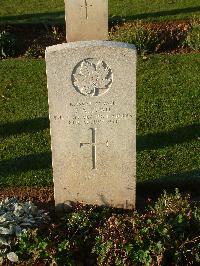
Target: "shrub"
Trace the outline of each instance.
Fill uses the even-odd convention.
[[[200,254],[200,224],[199,209],[190,205],[188,197],[182,197],[177,191],[175,195],[176,196],[164,194],[157,202],[154,207],[150,207],[148,211],[143,214],[141,214],[134,212],[132,216],[120,216],[114,215],[107,220],[103,227],[99,228],[94,251],[97,255],[98,265],[196,265],[200,262],[200,258],[198,254]]]
[[[159,46],[159,40],[156,32],[151,29],[147,26],[149,25],[143,25],[140,21],[135,24],[130,26],[124,27],[119,27],[116,29],[111,31],[110,35],[110,39],[113,40],[117,41],[130,43],[134,44],[139,52],[143,54],[145,53],[154,52],[158,50]]]
[[[16,41],[16,37],[12,34],[8,32],[4,31],[0,33],[0,57],[4,57],[5,58],[10,56],[14,56],[16,54],[17,50]]]
[[[103,224],[110,215],[110,208],[105,208],[101,209],[97,208],[84,207],[78,204],[72,211],[65,215],[57,225],[53,223],[46,228],[27,232],[21,236],[14,249],[19,257],[20,261],[31,263],[39,263],[44,262],[48,265],[52,264],[59,265],[76,265],[78,264],[82,265],[83,261],[87,264],[89,260],[93,266],[95,262],[95,255],[91,251],[95,244],[96,228]]]
[[[200,50],[200,20],[196,19],[193,19],[189,28],[186,34],[186,36],[185,40],[184,45],[187,46],[193,50],[196,51]]]
[[[147,23],[144,24],[140,22],[133,23],[127,23],[122,26],[116,26],[111,29],[110,39],[113,40],[131,43],[135,44],[138,51],[143,54],[145,53],[158,52],[164,52],[182,48],[186,38],[189,26],[189,24],[185,22],[186,23],[163,23],[159,24]]]

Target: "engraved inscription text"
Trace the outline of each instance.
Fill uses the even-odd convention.
[[[74,115],[69,115],[68,118],[68,124],[71,125],[78,125],[85,126],[83,125],[92,126],[103,124],[118,124],[123,121],[128,120],[134,120],[134,116],[131,112],[127,112],[119,111],[117,107],[117,103],[114,101],[97,101],[93,102],[89,101],[84,101],[86,102],[78,102],[74,103],[70,102],[69,106],[74,111],[70,112]]]

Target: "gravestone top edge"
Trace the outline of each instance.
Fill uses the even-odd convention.
[[[47,47],[45,53],[49,53],[63,50],[64,49],[73,49],[87,47],[108,47],[130,49],[135,50],[136,53],[136,49],[135,45],[127,43],[110,41],[99,41],[93,40],[95,41],[79,41],[75,42],[65,43],[60,44]]]

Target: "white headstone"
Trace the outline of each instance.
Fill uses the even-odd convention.
[[[56,207],[64,205],[69,206],[76,201],[85,204],[91,204],[104,205],[122,208],[135,208],[136,156],[136,50],[133,45],[121,43],[101,41],[89,41],[64,44],[48,47],[46,53],[49,106],[54,182]]]
[[[79,41],[88,40],[107,40],[108,36],[108,0],[65,0],[65,10],[66,30],[66,34],[67,42]]]

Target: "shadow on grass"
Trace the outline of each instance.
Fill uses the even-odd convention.
[[[159,11],[148,13],[135,14],[133,15],[121,17],[122,16],[114,16],[110,18],[110,23],[120,22],[122,20],[130,21],[135,20],[156,19],[162,17],[179,15],[180,14],[185,14],[195,12],[195,13],[200,11],[200,6],[195,6],[197,7],[180,8],[180,9],[167,10]]]
[[[167,193],[175,193],[175,189],[178,188],[181,193],[189,193],[191,197],[191,199],[195,201],[199,201],[200,176],[200,169],[196,170],[176,174],[162,177],[159,178],[159,179],[140,182],[137,182],[136,193],[136,208],[139,209],[143,209],[148,206],[150,202],[149,199],[154,202],[155,201],[159,198],[164,191],[167,191]]]
[[[174,130],[167,132],[152,134],[150,134],[142,136],[137,136],[137,151],[149,150],[153,149],[157,149],[175,145],[190,141],[194,139],[196,139],[200,136],[199,131],[200,133],[200,124],[195,124],[187,126],[178,128]]]
[[[177,188],[182,192],[188,192],[196,194],[196,192],[199,196],[200,180],[200,169],[190,171],[181,173],[179,173],[161,177],[159,179],[147,181],[139,182],[137,184],[137,192],[138,196],[147,196],[151,197],[151,196],[155,197],[161,193],[165,190],[169,192],[174,192],[176,187]]]
[[[25,133],[32,133],[36,132],[40,130],[45,130],[43,129],[49,128],[49,119],[45,117],[38,117],[40,118],[36,118],[28,120],[24,120],[15,122],[11,122],[1,125],[0,134],[1,137],[7,137],[11,135],[15,135]]]
[[[57,12],[53,12],[35,13],[19,15],[11,16],[6,16],[0,17],[0,23],[1,25],[6,24],[29,24],[31,23],[36,24],[40,23],[51,24],[55,25],[58,24],[64,24],[64,11],[59,11]],[[123,18],[120,16],[111,16],[109,20],[111,24],[112,23],[118,22],[123,19],[124,19],[128,21],[139,19],[155,19],[161,17],[170,16],[174,16],[179,14],[183,14],[195,12],[199,12],[200,10],[200,6],[195,6],[197,7],[179,8],[181,9],[167,10],[148,13],[136,14],[129,16],[124,16]]]
[[[17,174],[22,172],[26,172],[32,170],[46,169],[51,168],[51,152],[44,152],[46,153],[41,153],[30,155],[24,156],[17,158],[6,160],[1,161],[0,170],[0,182],[2,181],[1,178],[5,177],[11,174]]]
[[[21,15],[9,16],[0,17],[0,25],[7,24],[41,24],[39,23],[51,24],[55,25],[56,24],[64,24],[64,11],[61,11],[57,12],[51,12],[37,13],[25,14]]]

